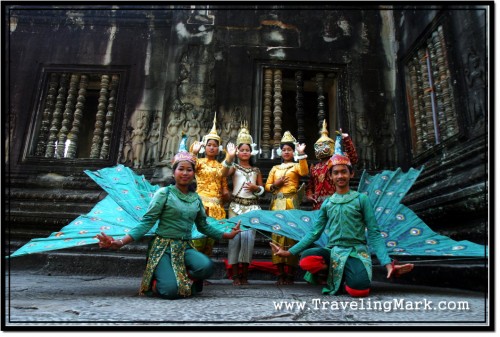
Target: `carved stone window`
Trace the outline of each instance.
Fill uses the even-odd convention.
[[[122,83],[125,76],[123,70],[75,69],[59,69],[51,67],[42,70],[41,83],[38,104],[35,108],[35,115],[30,126],[29,138],[25,155],[25,160],[66,161],[87,159],[108,161],[117,156],[112,151],[117,145],[121,115],[118,108],[121,97]]]
[[[339,107],[339,79],[340,69],[289,65],[266,65],[262,64],[260,70],[259,78],[260,85],[258,103],[260,110],[260,121],[256,127],[260,132],[261,145],[263,158],[276,158],[275,152],[285,131],[290,131],[299,143],[306,143],[306,153],[314,159],[314,142],[320,137],[319,133],[323,120],[326,119],[331,137],[335,135],[334,131],[342,126],[342,117],[338,115]]]
[[[459,128],[451,73],[446,34],[443,25],[438,25],[435,29],[425,36],[423,40],[405,63],[405,74],[409,123],[411,130],[412,145],[413,155],[417,156],[459,133]]]

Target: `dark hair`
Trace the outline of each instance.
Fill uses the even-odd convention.
[[[284,149],[282,148],[286,145],[290,146],[295,152],[295,144],[291,142],[283,142],[285,143],[280,143],[280,149]]]
[[[220,143],[217,139],[209,138],[207,140],[206,138],[206,143],[207,145],[209,141],[212,140],[216,142],[217,142],[218,147],[220,144]]]
[[[172,177],[168,177],[165,182],[165,186],[174,185],[175,185],[176,182],[174,176],[170,176]],[[189,184],[188,189],[189,191],[194,192],[196,191],[197,187],[196,181],[194,180]],[[180,162],[181,161],[177,162],[172,166],[172,171],[174,172],[178,166],[178,165]],[[190,163],[192,166],[193,170],[195,170],[195,164],[190,162]]]
[[[242,145],[246,145],[250,147],[250,150],[252,150],[252,148],[251,144],[245,143],[241,143],[237,146],[238,150]]]
[[[172,166],[172,170],[175,171],[178,166],[178,164],[183,160],[179,161],[173,164],[175,165]],[[192,166],[193,170],[195,170],[195,164],[191,162],[189,162]]]

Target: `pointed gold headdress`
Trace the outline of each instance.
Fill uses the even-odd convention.
[[[251,153],[252,156],[261,153],[261,150],[257,149],[257,144],[253,142],[253,139],[249,132],[248,128],[248,124],[247,121],[245,121],[241,123],[240,130],[237,137],[236,142],[236,146],[238,147],[242,144],[248,144],[251,148],[252,152]]]
[[[320,131],[321,135],[321,136],[316,142],[316,143],[325,142],[329,142],[334,143],[334,140],[329,137],[328,138],[329,133],[327,129],[326,119],[324,119],[323,122],[322,126],[322,130]]]
[[[216,112],[214,116],[213,125],[211,131],[206,135],[203,137],[203,141],[202,141],[205,146],[207,142],[209,141],[207,140],[214,140],[218,141],[219,145],[221,144],[221,137],[217,134],[216,123]]]
[[[242,144],[247,144],[251,145],[253,143],[253,139],[249,132],[248,127],[248,123],[245,121],[241,123],[240,130],[237,137],[236,141],[236,145],[238,146]]]
[[[291,143],[296,144],[297,142],[297,141],[293,135],[288,131],[286,131],[283,136],[281,140],[280,144],[287,143]]]
[[[320,131],[321,135],[321,137],[314,143],[315,154],[318,159],[320,159],[332,156],[334,152],[334,147],[335,141],[329,137],[328,136],[329,132],[328,132],[326,123],[326,119],[323,120],[322,130]]]

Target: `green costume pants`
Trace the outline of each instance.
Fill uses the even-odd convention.
[[[346,261],[343,273],[342,281],[349,287],[355,289],[361,290],[368,289],[370,285],[370,280],[365,267],[361,261],[355,257],[349,256]],[[305,249],[301,255],[301,259],[310,256],[321,256],[326,264],[330,267],[330,250],[325,248],[317,247]]]
[[[171,254],[166,252],[160,260],[154,272],[154,277],[157,282],[156,289],[159,296],[169,299],[176,299],[181,297],[178,293],[178,287],[174,271],[172,267]],[[185,252],[185,262],[187,271],[190,277],[195,280],[201,280],[209,278],[214,273],[214,266],[212,260],[205,255],[192,248],[188,248]]]

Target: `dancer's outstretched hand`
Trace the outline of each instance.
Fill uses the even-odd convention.
[[[414,266],[414,264],[409,264],[397,265],[393,260],[393,263],[386,265],[387,271],[388,271],[387,276],[388,279],[392,277],[398,277],[413,270]]]
[[[291,254],[289,251],[285,250],[278,245],[272,242],[270,242],[270,245],[273,252],[273,255],[284,257],[287,257],[291,255]]]
[[[113,249],[117,249],[121,248],[124,244],[122,240],[114,240],[114,238],[110,236],[107,236],[105,233],[101,232],[101,235],[97,234],[97,239],[100,240],[98,244],[100,248]]]
[[[224,233],[223,236],[224,239],[233,239],[237,234],[241,232],[240,226],[241,220],[232,228],[231,232],[227,233]]]
[[[98,245],[99,245],[100,248],[110,248],[111,244],[111,243],[113,240],[114,239],[110,236],[107,236],[107,235],[101,232],[101,235],[97,234],[97,238],[99,241]]]

